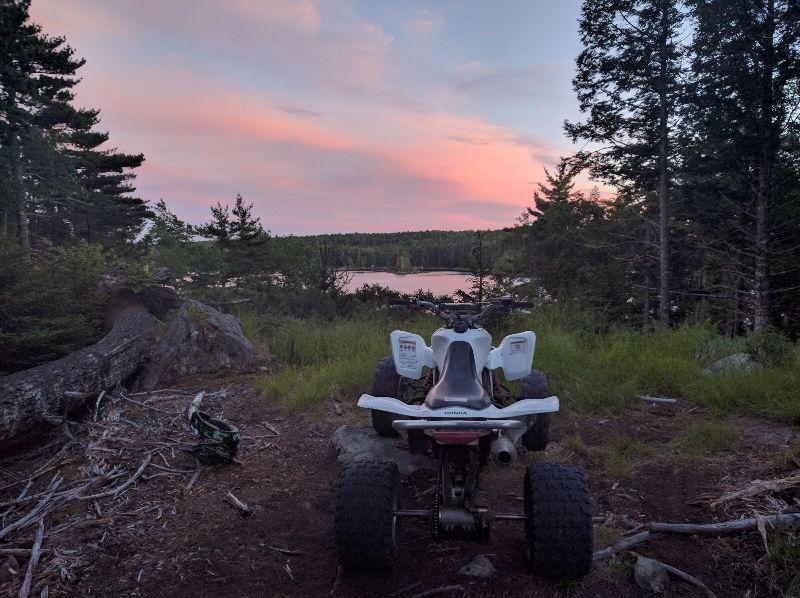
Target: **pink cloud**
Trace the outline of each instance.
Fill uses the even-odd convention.
[[[313,2],[238,0],[224,3],[207,0],[164,2],[144,0],[110,4],[96,0],[84,0],[79,8],[73,0],[36,0],[34,16],[54,32],[65,32],[80,53],[85,50],[89,59],[77,97],[88,106],[102,108],[103,125],[112,132],[112,144],[125,151],[146,153],[146,161],[137,178],[140,193],[148,199],[164,198],[181,215],[197,223],[206,217],[208,205],[244,193],[268,227],[279,232],[301,232],[492,227],[507,226],[528,204],[547,157],[565,152],[553,143],[526,138],[477,116],[449,111],[445,105],[426,105],[415,98],[409,100],[389,84],[387,66],[394,39],[379,27],[347,15],[325,13]],[[90,25],[96,15],[101,25],[95,30]],[[344,22],[332,27],[328,21],[338,19]]]

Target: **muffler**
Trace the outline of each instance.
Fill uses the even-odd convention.
[[[491,443],[490,448],[491,458],[498,466],[505,467],[512,465],[516,461],[517,455],[517,451],[513,443],[506,437],[501,435]]]

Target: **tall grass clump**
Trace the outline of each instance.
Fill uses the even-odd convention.
[[[736,412],[764,416],[781,421],[800,422],[800,353],[796,345],[773,331],[759,337],[727,338],[719,335],[710,325],[684,325],[676,329],[660,327],[644,332],[625,327],[597,329],[586,316],[570,319],[560,312],[554,317],[546,309],[530,314],[519,314],[487,324],[497,345],[505,334],[534,329],[538,338],[533,367],[546,373],[551,391],[559,396],[564,408],[585,412],[617,412],[636,400],[637,395],[670,396],[693,400],[718,413]],[[432,316],[369,311],[361,319],[300,319],[258,314],[242,315],[243,328],[250,338],[262,339],[280,365],[279,372],[263,376],[260,383],[266,397],[291,407],[313,407],[332,397],[355,401],[361,393],[368,392],[377,359],[390,354],[388,336],[393,329],[403,329],[429,338],[440,322]],[[703,370],[717,358],[747,350],[762,364],[760,368],[708,374]]]
[[[378,314],[362,319],[342,319],[326,320],[286,318],[269,322],[263,329],[262,336],[281,365],[280,372],[262,377],[260,385],[266,397],[291,407],[311,407],[320,404],[329,398],[355,400],[361,393],[369,391],[374,370],[378,359],[390,354],[389,333],[398,328],[429,335],[434,329],[433,322],[422,320],[415,322],[395,322]]]

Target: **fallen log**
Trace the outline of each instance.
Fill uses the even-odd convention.
[[[123,384],[151,388],[159,383],[171,382],[187,374],[213,373],[226,369],[247,370],[256,367],[258,357],[251,342],[244,336],[238,319],[199,302],[183,299],[172,289],[165,287],[150,287],[136,294],[125,290],[117,292],[109,318],[109,331],[100,341],[57,360],[0,378],[0,448],[44,422],[61,425],[66,415],[77,410],[89,401],[94,400],[95,419],[104,392]],[[154,322],[173,309],[174,316],[163,332],[156,338]],[[143,408],[161,412],[158,408],[141,403]]]
[[[110,316],[110,331],[97,343],[74,352],[60,359],[0,378],[0,447],[50,417],[72,412],[83,404],[85,400],[128,379],[141,367],[148,355],[153,339],[153,318],[144,303],[131,293],[121,293],[115,301]]]

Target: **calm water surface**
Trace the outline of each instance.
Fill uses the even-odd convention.
[[[402,293],[413,293],[421,289],[428,290],[437,295],[451,295],[458,289],[466,290],[469,286],[467,279],[469,274],[465,272],[453,271],[433,271],[405,274],[400,274],[382,271],[351,271],[352,279],[346,288],[349,292],[367,284],[375,284],[395,290]]]

